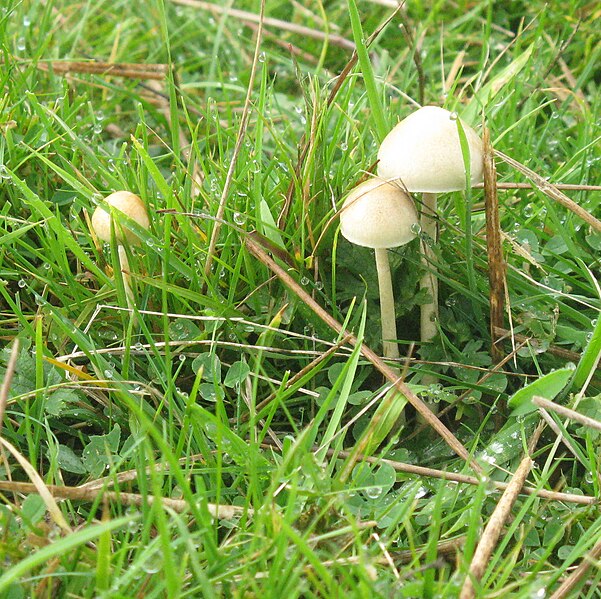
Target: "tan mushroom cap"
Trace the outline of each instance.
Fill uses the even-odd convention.
[[[118,191],[109,195],[104,201],[107,204],[120,211],[143,228],[148,229],[150,225],[149,218],[143,201],[136,195],[128,191]],[[105,210],[100,204],[93,213],[91,221],[95,232],[99,239],[103,241],[110,241],[111,237],[111,214]],[[114,226],[117,243],[122,244],[126,242],[131,245],[136,245],[140,243],[138,236],[132,231],[128,229],[125,222],[121,223],[116,222]]]
[[[403,245],[411,241],[417,233],[418,216],[412,199],[397,184],[389,183],[378,178],[372,178],[354,188],[346,198],[340,212],[341,234],[350,242],[361,246],[373,248],[391,248]]]
[[[383,141],[378,153],[378,176],[387,180],[397,180],[410,192],[440,193],[465,189],[466,183],[466,172],[457,125],[457,115],[439,107],[426,105],[410,115],[395,126]],[[460,121],[468,143],[470,158],[470,177],[472,186],[483,180],[483,152],[482,141],[474,130],[462,121]]]

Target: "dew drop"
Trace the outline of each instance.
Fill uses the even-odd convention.
[[[456,112],[451,112],[449,116],[450,119],[454,121],[456,121],[458,118],[458,113]]]
[[[382,492],[382,488],[378,486],[374,486],[372,487],[368,487],[365,491],[365,495],[370,499],[377,499],[381,496]]]
[[[422,229],[420,224],[416,222],[411,225],[410,230],[414,235],[418,236],[421,232]]]
[[[19,289],[20,288],[24,288],[26,285],[27,284],[25,280],[24,279],[20,279],[18,282]]]
[[[26,42],[24,37],[20,37],[17,41],[17,50],[20,51],[24,51],[26,48]]]
[[[261,52],[258,57],[259,62],[264,63],[266,60],[266,56],[265,52]]]
[[[240,212],[234,212],[233,217],[234,222],[238,225],[242,225],[245,224],[247,218],[246,215]]]

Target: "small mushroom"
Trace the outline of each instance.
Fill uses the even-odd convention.
[[[136,233],[127,227],[124,219],[115,220],[109,211],[101,203],[93,213],[91,221],[96,236],[103,241],[110,242],[113,231],[117,242],[119,266],[123,276],[124,286],[129,306],[132,307],[135,302],[130,283],[129,264],[125,248],[126,244],[134,246],[140,244],[140,240]],[[145,229],[149,229],[150,223],[146,208],[142,200],[136,195],[127,191],[117,191],[108,196],[103,203],[119,211]]]
[[[384,356],[395,359],[400,356],[397,343],[396,321],[392,283],[387,249],[404,245],[415,238],[418,222],[418,216],[412,199],[396,184],[387,182],[378,178],[373,178],[355,187],[346,198],[340,212],[341,234],[350,242],[361,246],[374,248],[375,252],[380,299],[383,352]]]
[[[386,180],[397,183],[409,192],[423,192],[423,204],[421,218],[421,230],[433,240],[437,239],[437,227],[435,218],[438,193],[461,190],[466,188],[466,167],[461,147],[457,114],[435,106],[426,106],[419,109],[397,124],[384,139],[378,153],[378,176]],[[430,341],[436,334],[436,317],[438,313],[438,281],[432,267],[432,250],[425,244],[424,249],[424,261],[429,270],[421,280],[421,288],[426,289],[432,297],[432,303],[422,306],[421,317],[421,342]],[[470,185],[475,185],[483,180],[483,150],[482,141],[474,130],[459,119],[467,141],[469,152]]]

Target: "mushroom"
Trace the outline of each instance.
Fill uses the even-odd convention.
[[[397,124],[383,140],[378,153],[378,176],[386,180],[397,183],[409,192],[422,192],[423,204],[421,215],[421,230],[434,241],[437,237],[437,226],[435,218],[438,193],[461,190],[466,188],[467,176],[460,138],[458,122],[464,132],[469,152],[469,184],[473,186],[483,180],[483,148],[481,140],[475,131],[458,118],[457,114],[435,106],[426,106],[419,109]],[[423,260],[429,270],[422,279],[420,286],[428,291],[432,298],[432,302],[421,307],[421,342],[430,341],[436,334],[436,319],[438,312],[438,282],[432,266],[433,249],[424,244]]]
[[[378,178],[372,178],[362,183],[353,189],[344,201],[340,214],[341,234],[350,242],[361,246],[374,248],[376,261],[380,300],[383,353],[386,358],[400,358],[397,342],[396,323],[393,290],[387,249],[405,245],[417,236],[418,218],[412,198],[396,184],[387,182]]]
[[[124,286],[127,300],[130,307],[135,303],[130,283],[129,264],[125,248],[126,243],[133,246],[140,244],[140,240],[136,233],[127,227],[123,219],[114,220],[112,215],[102,203],[94,211],[91,221],[96,236],[102,241],[109,242],[113,233],[117,242],[119,267],[123,275]],[[117,191],[108,196],[103,203],[119,211],[145,229],[149,229],[150,223],[146,208],[142,200],[136,195],[127,191]]]

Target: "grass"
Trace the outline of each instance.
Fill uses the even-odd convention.
[[[421,100],[455,110],[478,131],[485,120],[494,146],[552,183],[600,185],[600,114],[598,10],[593,3],[413,3],[395,16],[384,1],[267,2],[265,16],[292,24],[292,30],[266,24],[254,66],[256,77],[247,103],[258,25],[235,16],[165,0],[140,3],[7,0],[0,10],[1,83],[0,146],[0,378],[10,383],[3,422],[0,522],[0,597],[457,597],[486,525],[542,417],[532,400],[536,394],[601,419],[601,383],[596,370],[601,344],[599,269],[601,233],[537,188],[499,190],[508,308],[502,364],[491,363],[483,190],[439,196],[440,240],[433,247],[440,287],[440,333],[430,345],[410,350],[418,338],[421,266],[418,241],[392,254],[399,334],[409,390],[439,407],[441,419],[484,471],[478,474],[407,408],[405,428],[395,429],[397,404],[384,411],[387,386],[369,358],[326,324],[302,295],[302,290],[369,347],[380,352],[376,277],[371,251],[351,246],[337,233],[336,206],[373,165],[381,136]],[[476,597],[599,596],[599,432],[551,413],[532,453],[534,464],[526,483],[540,493],[519,495],[475,589]],[[152,222],[139,248],[128,248],[136,307],[129,311],[115,244],[100,244],[90,231],[89,218],[101,198],[118,189],[132,190],[146,201]],[[151,64],[158,79],[93,72],[64,72],[64,60]],[[252,230],[289,277],[286,285],[246,243]],[[599,217],[600,191],[581,188],[564,192],[589,213]],[[590,555],[594,564],[568,592],[559,586]],[[498,159],[499,182],[528,181],[522,174]],[[235,8],[259,15],[259,1],[243,0]],[[347,70],[353,42],[359,47],[358,63]],[[15,369],[8,364],[15,338],[19,343]],[[433,373],[440,383],[424,387],[420,380]]]

